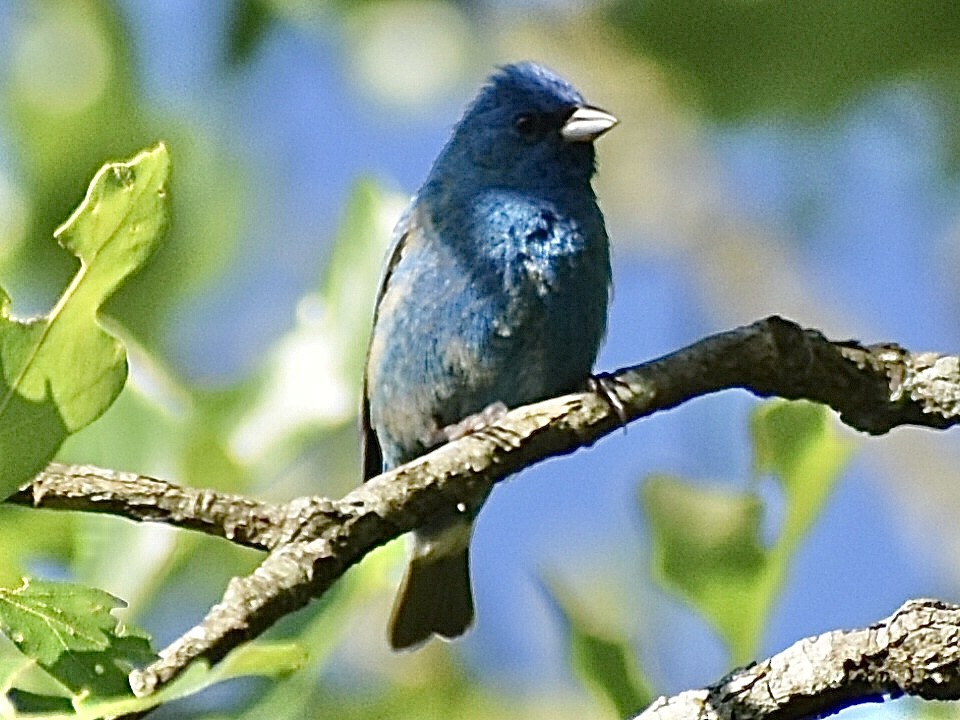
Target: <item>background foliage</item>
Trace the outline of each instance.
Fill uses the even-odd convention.
[[[599,144],[599,191],[615,247],[616,292],[602,368],[655,356],[713,331],[776,311],[831,334],[951,352],[958,344],[957,90],[960,12],[952,2],[646,0],[642,2],[368,2],[0,0],[0,281],[18,318],[47,314],[77,271],[76,260],[53,241],[99,167],[165,140],[172,156],[169,231],[149,262],[108,300],[104,311],[129,348],[130,380],[107,414],[64,444],[59,457],[278,499],[306,493],[341,494],[358,480],[355,411],[367,324],[385,241],[407,195],[416,188],[467,99],[494,64],[531,56],[561,71],[623,123]],[[306,665],[284,679],[220,685],[162,711],[171,717],[431,717],[542,717],[622,716],[651,697],[710,682],[731,667],[816,632],[870,623],[910,596],[958,596],[957,451],[953,436],[902,429],[881,440],[856,437],[810,406],[764,405],[732,392],[646,421],[586,452],[537,467],[499,489],[481,518],[473,554],[479,621],[467,639],[399,656],[386,651],[382,631],[404,548],[396,543],[367,558],[330,597],[283,623],[270,636],[306,651],[271,656],[278,671]],[[23,575],[91,585],[127,602],[122,621],[145,628],[159,648],[200,618],[232,575],[251,570],[259,556],[211,539],[110,519],[0,508],[0,585],[16,590]],[[882,712],[920,712],[900,702]]]

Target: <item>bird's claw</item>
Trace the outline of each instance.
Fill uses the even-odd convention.
[[[626,408],[618,393],[620,388],[629,389],[628,385],[622,380],[610,374],[603,373],[590,377],[587,382],[588,390],[598,395],[606,402],[625,428],[629,420]]]
[[[439,431],[446,441],[451,442],[472,434],[487,430],[504,416],[508,412],[508,408],[503,402],[497,401],[489,405],[479,412],[466,417],[454,424],[443,427]]]

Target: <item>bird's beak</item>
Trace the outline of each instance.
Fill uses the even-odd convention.
[[[561,138],[569,142],[592,142],[619,122],[618,119],[612,115],[596,107],[583,105],[576,108],[560,129]]]

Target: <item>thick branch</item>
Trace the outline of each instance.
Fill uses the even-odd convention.
[[[758,395],[811,400],[833,407],[848,426],[877,435],[904,424],[944,429],[960,422],[960,358],[929,353],[913,354],[894,344],[864,346],[852,341],[830,342],[820,333],[774,316],[748,326],[711,336],[681,350],[651,362],[605,375],[603,386],[621,407],[627,420],[638,419],[702,395],[739,387]],[[72,467],[54,463],[7,501],[21,505],[116,514],[138,521],[157,521],[214,534],[251,547],[273,549],[296,535],[311,504],[304,499],[282,506],[206,490],[195,490],[136,474],[83,466]],[[619,426],[618,410],[603,396],[591,392],[565,396],[514,410],[484,437],[489,441],[479,448],[473,439],[454,444],[478,473],[496,464],[493,480],[554,454],[566,453],[589,444]]]
[[[645,386],[651,391],[648,403],[634,404],[640,415],[682,403],[690,398],[730,388],[742,388],[761,396],[777,396],[789,399],[805,399],[825,404],[837,411],[845,425],[873,434],[882,434],[900,425],[910,424],[942,429],[960,423],[960,358],[929,353],[912,353],[893,343],[864,346],[854,341],[830,342],[819,331],[804,329],[791,322],[775,316],[744,327],[710,337],[656,361],[617,374],[638,397]]]
[[[867,628],[853,631],[835,631],[800,641],[781,653],[750,667],[736,670],[711,687],[657,700],[634,720],[760,720],[786,720],[825,716],[854,704],[877,701],[906,694],[930,700],[958,700],[960,694],[960,607],[933,600],[913,600],[907,602],[891,616]]]
[[[202,657],[214,663],[242,642],[257,636],[276,620],[326,591],[344,571],[374,548],[418,526],[438,513],[478,499],[498,480],[549,456],[571,452],[618,428],[623,417],[630,421],[673,407],[695,397],[730,388],[742,388],[762,396],[777,395],[792,399],[804,398],[830,405],[849,426],[878,435],[904,423],[944,429],[960,421],[960,362],[954,356],[914,355],[895,345],[865,347],[853,342],[830,342],[819,333],[775,317],[710,337],[658,360],[602,377],[601,391],[571,394],[513,410],[494,426],[447,445],[407,465],[373,479],[336,502],[315,498],[300,498],[280,507],[211,492],[187,490],[148,478],[130,476],[130,502],[125,501],[124,479],[110,471],[101,488],[86,468],[74,469],[54,466],[13,498],[13,502],[48,507],[106,511],[139,520],[156,520],[200,530],[273,551],[253,575],[232,581],[221,603],[213,607],[203,622],[162,652],[160,661],[133,676],[135,687],[143,694],[175,677],[191,660]]]

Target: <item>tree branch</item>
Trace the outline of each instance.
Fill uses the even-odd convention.
[[[887,618],[867,628],[851,631],[834,631],[799,641],[785,651],[752,666],[736,670],[708,688],[685,692],[671,698],[661,697],[634,720],[716,720],[739,719],[787,720],[825,716],[852,705],[909,695],[931,700],[960,700],[960,607],[935,600],[910,600]]]
[[[84,465],[73,466],[52,462],[33,481],[5,500],[9,503],[42,508],[114,514],[136,521],[161,522],[226,538],[238,544],[261,549],[272,548],[271,539],[283,524],[283,507],[237,495],[180,486],[166,481],[136,474]]]
[[[287,543],[300,534],[306,520],[316,512],[317,498],[300,498],[278,505],[240,495],[186,487],[152,477],[86,465],[73,466],[52,462],[28,484],[6,499],[6,503],[39,508],[111,514],[140,522],[160,522],[221,537],[237,544],[262,550],[269,550]]]
[[[676,406],[697,396],[737,387],[758,395],[811,400],[831,406],[848,426],[879,435],[901,424],[911,424],[943,429],[960,422],[960,362],[956,356],[913,354],[892,343],[866,347],[852,341],[830,342],[822,334],[774,316],[742,328],[714,335],[658,360],[602,376],[598,391],[571,394],[515,409],[493,426],[442,447],[413,462],[368,481],[338,501],[307,497],[276,506],[242,497],[184,488],[136,475],[54,464],[8,501],[31,506],[106,512],[138,520],[154,520],[202,531],[271,552],[254,574],[233,580],[204,620],[162,652],[160,660],[130,677],[136,691],[144,695],[174,677],[196,658],[219,661],[235,646],[260,634],[279,618],[321,595],[351,566],[376,547],[420,525],[438,513],[481,498],[492,484],[548,456],[570,453],[619,428],[622,416],[630,421]]]

